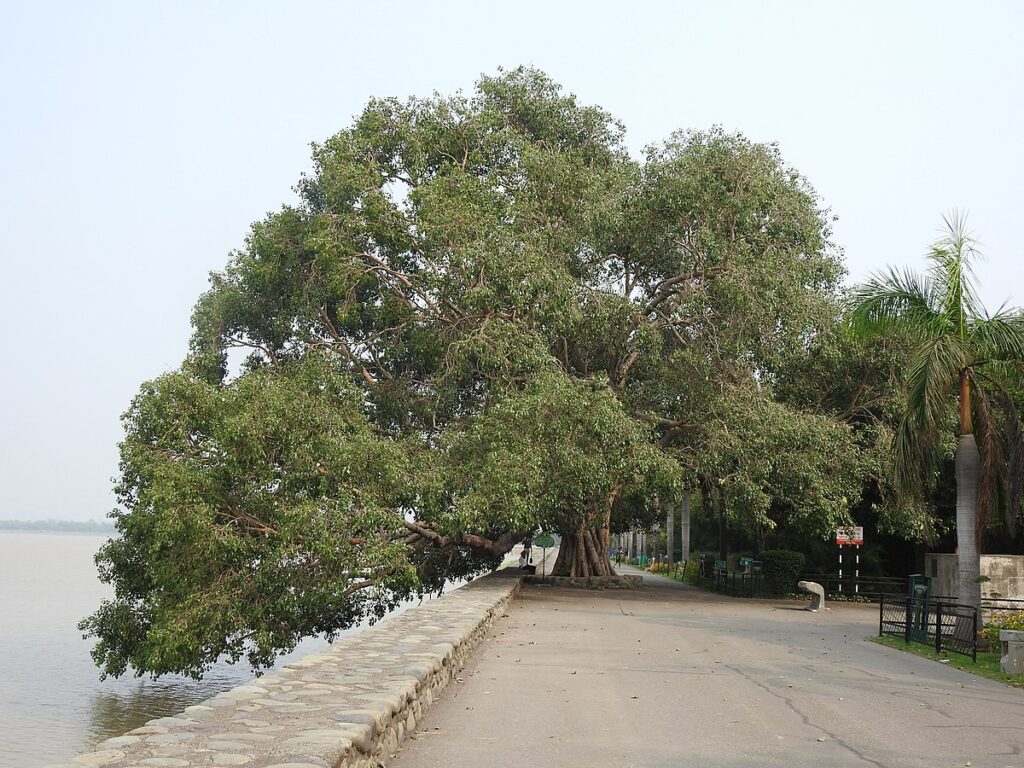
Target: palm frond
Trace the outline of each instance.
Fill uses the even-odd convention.
[[[939,430],[959,381],[959,372],[968,362],[967,348],[956,336],[944,335],[930,339],[922,345],[914,356],[906,378],[906,402],[903,415],[894,436],[894,478],[898,487],[907,492],[922,485],[930,485],[930,478],[939,462]]]
[[[1004,512],[1004,520],[1007,532],[1011,537],[1016,538],[1017,526],[1022,498],[1024,494],[1024,432],[1022,432],[1020,415],[1012,396],[1004,395],[1002,402],[1006,416],[1004,428],[1005,442],[1005,460],[1003,480]]]
[[[972,342],[977,354],[986,361],[1019,360],[1024,359],[1024,317],[1019,310],[1007,310],[1002,308],[996,314],[989,316],[975,316],[968,321],[968,337]]]
[[[922,277],[908,270],[902,271],[891,269],[886,273],[875,273],[864,283],[853,288],[849,295],[847,317],[849,326],[857,335],[864,337],[884,332],[898,324],[918,338],[925,339],[949,331],[944,326],[944,318],[935,308],[934,286],[931,279]]]
[[[979,377],[969,373],[968,375],[973,392],[974,420],[974,433],[976,437],[980,454],[980,473],[977,502],[976,524],[976,540],[979,552],[983,552],[985,535],[988,523],[1001,501],[1001,482],[1003,478],[1004,454],[998,420],[991,398]]]
[[[936,302],[935,308],[943,314],[951,325],[955,326],[961,338],[966,338],[968,319],[979,315],[981,306],[977,294],[977,283],[973,268],[973,260],[979,256],[976,240],[967,230],[965,214],[955,211],[943,217],[946,227],[946,233],[929,248],[928,258],[932,262],[929,272],[934,287]]]

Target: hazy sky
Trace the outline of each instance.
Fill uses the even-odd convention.
[[[965,209],[989,259],[978,269],[989,306],[1024,303],[1020,230],[1024,162],[1024,4],[1011,2],[525,2],[58,2],[0,0],[0,255],[3,292],[0,316],[7,338],[0,388],[0,518],[100,518],[112,507],[111,478],[116,472],[119,417],[142,381],[177,366],[187,349],[190,307],[254,220],[292,198],[291,187],[308,166],[308,144],[345,127],[370,96],[405,96],[469,89],[480,73],[527,63],[540,67],[587,103],[597,103],[625,122],[633,152],[679,128],[706,128],[716,122],[760,141],[778,141],[784,157],[806,175],[838,218],[834,229],[854,281],[885,265],[918,265],[946,210]]]

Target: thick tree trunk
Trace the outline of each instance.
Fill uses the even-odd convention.
[[[975,439],[972,434],[961,434],[955,460],[957,497],[956,508],[959,602],[980,609],[981,590],[978,578],[980,574],[980,561],[976,539],[977,502],[980,459]]]
[[[615,576],[608,554],[610,534],[606,525],[599,528],[587,526],[577,531],[562,534],[562,540],[558,556],[552,572],[554,576],[588,577],[593,576]]]

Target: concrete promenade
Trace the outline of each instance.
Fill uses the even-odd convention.
[[[825,766],[1024,767],[1024,692],[864,640],[877,632],[877,606],[829,604],[831,611],[815,614],[802,610],[804,603],[739,600],[715,596],[648,573],[644,590],[595,592],[526,585],[457,678],[432,707],[391,764],[395,768],[495,768],[532,766],[702,767],[774,766],[818,768]]]

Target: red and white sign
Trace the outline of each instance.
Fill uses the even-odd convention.
[[[841,546],[846,545],[863,545],[864,542],[863,527],[854,527],[841,527],[836,530],[836,543]]]

